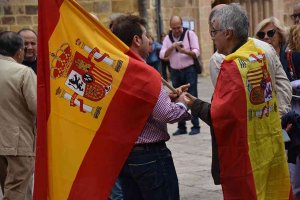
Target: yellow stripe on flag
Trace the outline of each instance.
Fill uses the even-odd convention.
[[[102,121],[110,102],[112,99],[121,82],[128,63],[128,57],[118,49],[112,47],[109,38],[103,38],[105,34],[99,34],[99,30],[107,31],[95,21],[92,21],[88,15],[83,15],[78,8],[68,1],[64,1],[60,8],[60,17],[56,27],[49,41],[49,50],[51,53],[49,57],[51,68],[56,68],[60,61],[70,68],[59,69],[60,76],[54,77],[54,69],[51,69],[52,75],[50,82],[51,106],[51,111],[48,123],[48,137],[49,145],[48,154],[49,158],[48,162],[51,163],[49,170],[49,181],[50,199],[61,200],[67,199],[72,185],[83,159]],[[83,68],[85,64],[95,64],[95,77],[99,78],[96,82],[104,82],[107,86],[112,79],[101,73],[98,68],[112,75],[113,79],[113,84],[106,96],[100,101],[94,101],[84,98],[83,104],[90,108],[85,113],[79,112],[79,106],[75,106],[70,109],[70,99],[75,92],[71,88],[66,86],[69,70],[74,66],[74,56],[77,52],[88,59],[89,51],[95,47],[99,48],[101,54],[107,53],[109,56],[108,62],[100,61],[96,61],[94,57],[90,59],[91,63],[82,63]],[[66,48],[71,48],[71,57],[64,57]],[[122,66],[117,73],[115,69],[118,61],[123,61]],[[101,109],[98,118],[93,117],[97,108]],[[120,50],[127,51],[127,47],[119,45]],[[79,94],[75,99],[83,99]],[[56,130],[64,130],[62,133]]]

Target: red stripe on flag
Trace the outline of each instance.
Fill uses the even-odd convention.
[[[160,76],[158,73],[144,63],[130,58],[127,70],[124,76],[121,84],[111,102],[101,125],[94,138],[88,150],[75,179],[68,200],[87,199],[92,200],[101,199],[107,199],[118,175],[120,170],[127,158],[134,143],[141,132],[147,119],[151,113],[159,95],[161,85]]]
[[[95,78],[96,83],[98,81],[102,83],[102,84],[107,86],[111,85],[112,81],[112,77],[110,78],[104,77],[100,75],[96,74],[93,74]]]
[[[253,200],[257,199],[254,179],[248,152],[247,123],[247,101],[243,82],[239,71],[234,61],[222,63],[227,67],[222,67],[220,72],[215,90],[211,107],[211,115],[213,127],[218,147],[218,155],[220,163],[220,176],[224,198],[225,199],[249,199]]]
[[[38,50],[39,54],[38,57],[37,80],[37,132],[36,155],[35,167],[34,184],[34,192],[33,199],[38,200],[47,199],[48,193],[48,167],[47,144],[47,123],[50,112],[50,81],[49,68],[50,70],[49,62],[48,41],[58,21],[59,17],[59,8],[64,0],[39,0],[38,3]]]

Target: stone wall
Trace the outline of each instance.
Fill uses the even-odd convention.
[[[255,24],[265,17],[273,15],[277,17],[288,25],[292,24],[290,17],[292,10],[292,6],[294,2],[300,0],[210,0],[160,0],[161,4],[161,11],[159,14],[162,20],[162,29],[166,34],[169,29],[169,20],[172,15],[179,15],[186,21],[193,22],[193,27],[199,38],[201,53],[205,66],[205,74],[208,73],[208,61],[213,52],[213,45],[209,34],[208,19],[212,4],[235,2],[240,2],[246,9],[249,15],[251,25],[250,30],[252,34],[253,32]],[[155,38],[160,39],[157,33],[157,24],[158,22],[156,9],[156,0],[78,0],[76,1],[89,12],[94,13],[105,26],[108,26],[110,20],[110,16],[121,13],[141,14],[146,17],[149,25],[148,30]],[[37,31],[38,21],[37,12],[38,14],[38,0],[0,0],[0,31],[8,30],[17,31],[23,28],[31,28]],[[138,6],[142,2],[144,3],[145,13],[140,13],[141,8]]]
[[[0,0],[0,31],[9,30],[13,31],[17,31],[25,27],[31,28],[35,30],[37,30],[38,19],[37,16],[38,8],[37,4],[37,0]]]

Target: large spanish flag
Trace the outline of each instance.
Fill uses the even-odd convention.
[[[100,24],[73,0],[39,0],[38,55],[38,119],[37,152],[35,174],[34,199],[39,200],[61,200],[72,199],[105,200],[109,195],[112,187],[133,145],[144,126],[157,100],[161,86],[160,76],[155,70],[133,57],[137,58],[131,51],[108,30]]]
[[[216,86],[211,107],[211,117],[218,147],[218,155],[220,166],[220,179],[223,191],[224,199],[255,200],[285,200],[289,199],[290,189],[290,182],[287,162],[285,154],[276,94],[274,88],[274,80],[271,79],[268,63],[264,51],[256,47],[252,39],[248,39],[250,40],[234,53],[227,56],[222,64],[221,69]]]

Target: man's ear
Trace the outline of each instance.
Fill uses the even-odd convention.
[[[24,59],[24,55],[23,51],[22,53],[23,49],[19,49],[15,54],[13,57],[14,60],[19,63],[22,63]]]
[[[226,39],[232,39],[233,37],[233,30],[228,29],[228,30],[225,31],[225,35]]]
[[[138,46],[139,48],[140,44],[140,37],[136,35],[133,37],[132,44],[133,45]]]

